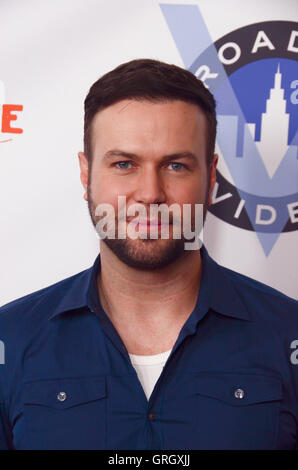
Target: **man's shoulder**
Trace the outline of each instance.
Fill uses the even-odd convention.
[[[264,283],[220,265],[220,269],[222,269],[232,282],[237,292],[240,296],[247,309],[249,309],[253,317],[262,315],[267,319],[273,319],[273,316],[277,317],[285,322],[293,320],[298,327],[298,301],[276,289]]]
[[[34,316],[38,316],[42,319],[48,318],[53,312],[67,291],[80,286],[90,269],[86,269],[64,279],[63,279],[55,283],[18,298],[5,304],[0,307],[0,325],[7,323],[18,321]]]
[[[89,268],[55,283],[14,300],[7,303],[0,308],[0,340],[5,352],[5,364],[0,366],[0,388],[6,389],[6,384],[10,383],[10,375],[22,363],[25,352],[28,346],[39,337],[43,330],[46,335],[55,327],[56,323],[50,321],[51,317],[57,313],[75,309],[85,305],[86,299],[85,293],[88,285],[91,268]]]

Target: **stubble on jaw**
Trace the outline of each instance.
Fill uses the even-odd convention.
[[[183,238],[177,239],[150,239],[150,237],[142,239],[141,237],[134,240],[128,237],[121,239],[118,238],[118,221],[116,217],[115,224],[115,238],[109,238],[107,237],[102,240],[111,251],[123,262],[127,265],[136,269],[145,270],[153,270],[160,269],[169,265],[185,254]],[[96,206],[92,198],[90,185],[89,183],[87,188],[88,204],[88,209],[94,228],[96,228],[96,224],[98,223],[99,217],[95,216],[95,212]]]
[[[144,270],[155,270],[163,268],[178,260],[181,257],[190,252],[185,250],[185,242],[190,242],[193,240],[186,240],[182,234],[181,239],[168,238],[170,239],[150,239],[148,231],[148,238],[138,238],[134,240],[128,237],[121,239],[118,238],[118,221],[116,215],[115,226],[115,238],[107,238],[101,239],[111,251],[125,264],[135,269]],[[96,206],[92,198],[91,187],[89,181],[87,187],[88,205],[88,209],[95,230],[99,219],[95,214]],[[204,202],[204,207],[203,222],[205,220],[207,209],[206,198]],[[169,229],[172,228],[170,224]],[[207,190],[206,197],[208,192]]]

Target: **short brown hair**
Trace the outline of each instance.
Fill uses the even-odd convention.
[[[215,110],[216,104],[213,96],[203,83],[190,72],[178,66],[151,59],[135,59],[118,66],[98,79],[91,87],[84,103],[85,108],[84,125],[84,152],[87,158],[92,162],[91,141],[91,127],[94,116],[99,111],[115,103],[124,99],[146,100],[154,102],[159,102],[173,100],[180,100],[198,105],[204,113],[208,124],[207,147],[207,168],[211,164],[215,148],[216,128],[217,123]]]

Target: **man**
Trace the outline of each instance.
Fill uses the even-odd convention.
[[[186,249],[185,241],[195,239],[200,230],[196,226],[196,207],[203,207],[203,219],[210,203],[216,175],[217,157],[214,152],[216,126],[215,103],[211,94],[195,76],[179,67],[152,60],[140,59],[123,64],[100,78],[91,88],[85,102],[84,152],[79,153],[81,179],[93,224],[101,234],[100,253],[91,268],[53,285],[3,306],[0,311],[0,337],[5,347],[5,363],[0,366],[0,399],[1,407],[0,448],[7,449],[294,449],[297,445],[298,399],[298,371],[295,351],[298,338],[298,302],[258,282],[220,266],[210,258],[204,246],[199,249]],[[181,210],[181,220],[174,210],[168,224],[150,213],[151,205],[169,207],[173,204]],[[185,221],[194,229],[192,237],[174,235]],[[140,236],[119,236],[132,223]],[[148,210],[138,218],[129,211],[135,204]],[[115,214],[106,218],[106,233],[100,225],[106,215],[101,209],[113,208]],[[126,200],[127,218],[122,217],[119,196]],[[164,224],[169,230],[169,237],[160,236]],[[158,237],[147,237],[152,228]],[[187,205],[192,208],[190,213],[182,211]],[[110,224],[114,220],[116,237]]]

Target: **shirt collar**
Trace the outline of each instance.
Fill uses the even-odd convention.
[[[244,320],[252,321],[251,315],[247,309],[238,290],[235,275],[235,273],[215,262],[209,255],[203,244],[200,250],[202,262],[202,273],[198,301],[198,305],[203,304],[206,309],[210,308],[216,312],[224,315]]]
[[[100,253],[99,253],[95,260],[93,265],[90,268],[62,281],[65,285],[60,287],[60,294],[63,288],[63,294],[49,319],[51,319],[65,312],[82,308],[87,307],[91,309],[94,303],[99,303],[99,298],[97,288],[97,278],[101,268]]]
[[[232,277],[227,269],[217,264],[209,255],[203,244],[200,250],[202,261],[202,273],[198,301],[198,305],[205,310],[211,309],[221,314],[240,319],[251,321],[250,315],[233,281]],[[88,307],[91,309],[101,309],[98,292],[97,279],[101,269],[100,252],[94,262],[92,267],[76,275],[62,281],[65,285],[65,291],[63,295],[50,318],[51,319],[62,313],[72,310]]]

